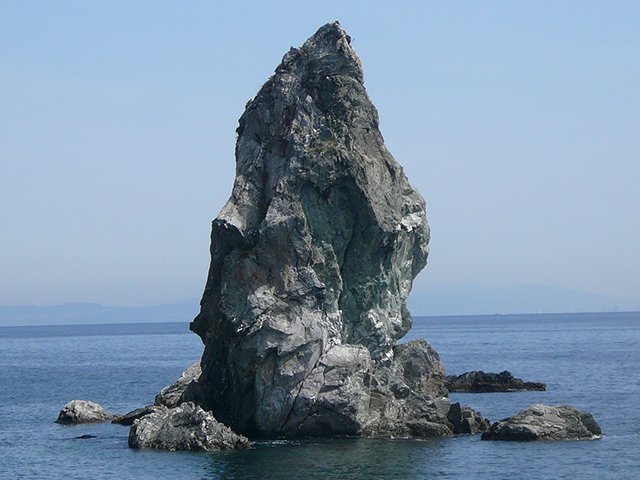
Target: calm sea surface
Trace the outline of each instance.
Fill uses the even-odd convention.
[[[428,440],[333,439],[259,442],[249,451],[201,453],[138,451],[127,448],[128,428],[112,424],[64,426],[53,423],[61,407],[72,399],[94,400],[113,413],[124,413],[152,402],[158,390],[178,379],[183,370],[199,358],[203,348],[198,336],[189,332],[187,323],[48,327],[0,327],[0,479],[315,479],[640,479],[640,313],[600,313],[586,314],[518,315],[446,317],[418,317],[406,340],[423,337],[439,352],[448,373],[457,374],[472,370],[495,372],[508,370],[523,380],[547,382],[547,391],[482,394],[451,394],[451,398],[476,409],[493,421],[512,415],[532,404],[568,404],[593,414],[605,432],[602,440],[537,443],[481,442],[478,435]],[[76,439],[89,433],[97,438]]]

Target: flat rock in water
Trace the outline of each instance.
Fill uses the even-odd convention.
[[[117,418],[117,416],[106,411],[103,407],[96,403],[83,400],[73,400],[67,404],[62,408],[55,423],[66,424],[74,424],[97,423],[109,422]]]
[[[144,449],[199,451],[229,450],[247,448],[251,445],[246,437],[236,434],[230,429],[217,421],[212,414],[195,405],[191,402],[186,402],[177,407],[146,415],[135,421],[131,427],[128,439],[129,448]]]
[[[524,390],[529,391],[546,391],[546,384],[538,382],[526,382],[513,376],[511,372],[505,371],[498,373],[486,373],[482,371],[472,371],[458,376],[452,375],[445,376],[445,384],[449,392],[480,393],[520,391]]]
[[[482,440],[525,441],[546,440],[550,441],[580,439],[593,439],[602,436],[602,430],[591,414],[582,412],[570,406],[565,405],[555,406],[547,406],[538,404],[527,408],[514,416],[494,423],[487,432],[483,433]]]

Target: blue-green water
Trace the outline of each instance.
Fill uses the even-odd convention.
[[[200,453],[137,451],[127,448],[128,428],[113,424],[64,426],[53,423],[62,405],[75,398],[98,402],[109,411],[123,413],[152,402],[157,391],[174,380],[201,355],[202,346],[198,337],[188,331],[188,324],[150,324],[128,325],[0,328],[0,478],[49,479],[273,479],[515,479],[634,479],[640,477],[640,313],[521,315],[417,318],[408,338],[426,337],[440,354],[449,374],[477,370],[498,372],[507,369],[520,379],[547,382],[547,391],[483,394],[453,394],[451,399],[476,408],[493,421],[514,414],[533,403],[568,404],[592,413],[605,431],[601,440],[546,443],[481,442],[478,435],[426,440],[384,439],[317,439],[259,442],[249,451]],[[89,433],[97,438],[76,439]]]

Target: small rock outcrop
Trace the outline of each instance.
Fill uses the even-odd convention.
[[[526,441],[546,440],[548,441],[590,439],[599,438],[602,434],[602,430],[591,414],[582,412],[572,407],[566,405],[554,406],[547,406],[538,404],[527,408],[515,416],[493,423],[488,431],[482,434],[481,440]]]
[[[193,401],[193,394],[198,391],[197,381],[201,374],[200,362],[199,360],[185,370],[177,381],[170,385],[165,387],[156,395],[154,404],[136,409],[124,415],[119,416],[111,422],[127,426],[132,425],[135,421],[147,415],[155,413],[163,413],[169,408],[174,408],[185,402]]]
[[[258,436],[360,434],[398,429],[428,435],[448,429],[446,417],[448,408],[441,361],[426,343],[405,347],[396,345],[413,324],[405,303],[415,277],[427,262],[429,234],[424,200],[408,181],[403,170],[388,151],[378,128],[378,115],[365,90],[362,66],[344,29],[336,22],[322,26],[301,48],[292,48],[240,117],[236,150],[236,177],[230,199],[212,224],[211,263],[199,314],[190,326],[205,343],[196,402],[239,433]],[[405,358],[404,347],[415,350],[416,357]]]
[[[459,403],[451,404],[447,417],[447,418],[453,426],[453,434],[473,434],[488,431],[491,425],[489,421],[483,417],[481,413],[474,410],[467,406],[463,406]]]
[[[171,385],[163,388],[155,397],[154,405],[159,406],[173,407],[177,406],[184,401],[193,400],[190,398],[183,398],[184,392],[191,387],[191,384],[197,382],[201,374],[201,370],[200,361],[197,361],[183,372],[183,373],[179,379]]]
[[[445,377],[445,384],[447,389],[451,392],[482,393],[499,392],[520,391],[524,390],[533,391],[546,391],[546,384],[538,382],[526,382],[513,376],[511,372],[505,371],[498,373],[486,373],[482,371],[473,371],[457,376],[453,375]]]
[[[96,403],[90,401],[80,400],[73,400],[64,406],[59,413],[56,423],[65,424],[74,424],[97,423],[110,422],[119,416],[107,412],[103,407]]]
[[[159,412],[148,414],[139,419],[134,421],[129,433],[128,442],[130,448],[141,449],[149,448],[162,450],[205,451],[241,449],[250,447],[250,443],[247,438],[236,434],[227,427],[218,422],[210,413],[203,410],[191,402],[187,402],[173,408],[164,408]]]

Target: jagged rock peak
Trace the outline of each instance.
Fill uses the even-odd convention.
[[[359,433],[371,419],[369,382],[376,366],[393,360],[397,340],[406,334],[413,323],[405,303],[415,277],[427,262],[429,234],[424,200],[408,181],[402,169],[387,150],[378,127],[378,115],[364,88],[361,63],[337,21],[321,27],[301,48],[289,51],[276,71],[247,106],[239,121],[236,149],[236,176],[231,196],[211,227],[211,264],[199,315],[190,326],[205,342],[199,387],[200,402],[220,420],[243,433],[275,434]],[[442,390],[442,375],[438,372],[436,385],[427,394]],[[384,408],[387,392],[375,402]],[[436,370],[442,365],[433,353]],[[417,349],[426,353],[426,344]]]
[[[335,75],[349,75],[364,84],[364,75],[361,62],[351,44],[351,38],[342,28],[340,22],[336,21],[323,26],[299,48],[291,47],[290,51],[285,54],[280,65],[276,68],[276,73],[281,73],[287,72],[311,75],[319,79],[323,77]]]

